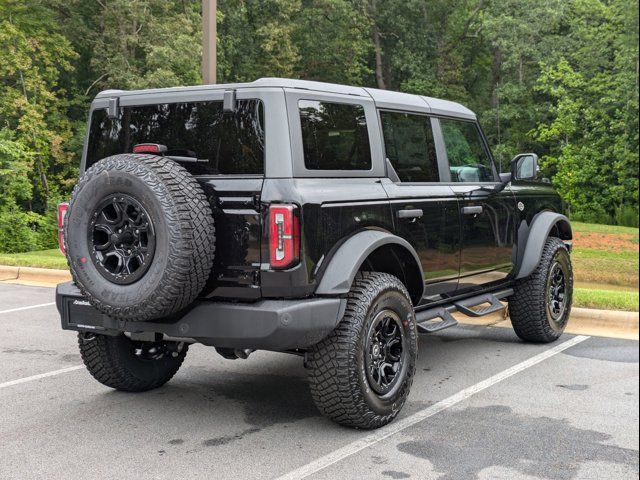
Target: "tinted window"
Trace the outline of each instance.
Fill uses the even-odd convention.
[[[439,177],[435,147],[431,125],[431,120],[426,116],[394,112],[388,112],[382,111],[381,116],[386,155],[396,171],[401,181],[408,182],[439,182]]]
[[[480,132],[475,123],[448,119],[441,119],[440,121],[447,152],[451,174],[451,180],[455,182],[491,182],[495,181],[491,160],[484,145]]]
[[[305,168],[315,170],[371,170],[371,154],[364,108],[360,105],[301,100],[299,106],[302,134]]]
[[[223,113],[222,102],[203,102],[159,104],[121,108],[119,119],[109,119],[105,110],[97,110],[92,113],[87,158],[87,167],[103,158],[114,154],[132,152],[133,146],[142,143],[158,143],[168,147],[167,155],[190,157],[201,161],[194,163],[182,163],[192,174],[262,174],[264,169],[264,117],[262,103],[258,100],[243,100],[237,102],[237,110],[233,113]]]

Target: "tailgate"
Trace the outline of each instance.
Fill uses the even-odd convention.
[[[216,249],[212,273],[208,283],[201,295],[205,297],[256,299],[260,297],[261,231],[260,197],[263,181],[263,177],[247,178],[202,178],[197,178],[210,201],[214,214],[216,234]]]

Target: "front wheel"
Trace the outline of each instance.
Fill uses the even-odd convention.
[[[517,335],[524,340],[534,342],[548,343],[556,340],[562,335],[569,319],[572,304],[573,284],[573,274],[570,256],[567,248],[561,240],[551,236],[546,241],[538,267],[530,276],[520,281],[515,287],[513,296],[509,300],[509,309],[512,325]]]
[[[407,399],[415,372],[418,346],[414,311],[408,292],[400,280],[386,273],[366,272],[357,276],[349,294],[345,313],[339,324],[331,334],[308,351],[307,362],[311,392],[315,403],[323,415],[342,425],[366,429],[378,428],[392,421],[397,415]]]

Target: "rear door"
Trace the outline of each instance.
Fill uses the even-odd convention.
[[[509,189],[500,189],[501,184],[484,137],[476,121],[447,118],[438,118],[438,124],[446,151],[450,186],[458,201],[460,210],[462,243],[460,265],[460,277],[457,294],[461,294],[481,286],[503,281],[513,268],[513,252],[515,233],[515,198]]]
[[[396,234],[406,239],[416,250],[423,268],[425,285],[425,301],[434,301],[455,292],[458,281],[460,254],[460,230],[458,200],[448,185],[440,183],[443,165],[438,163],[437,148],[431,118],[425,114],[388,110],[379,110],[390,180],[382,182],[390,199]]]

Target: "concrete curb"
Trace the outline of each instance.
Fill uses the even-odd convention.
[[[46,286],[54,286],[59,283],[65,282],[71,280],[70,272],[66,270],[39,268],[0,265],[0,281],[8,283],[42,284]]]
[[[571,333],[636,340],[640,340],[639,317],[639,312],[632,312],[578,308],[572,308],[571,316],[566,331]]]
[[[613,321],[617,323],[628,325],[638,325],[638,312],[628,312],[620,310],[597,310],[593,308],[589,308],[573,307],[571,310],[571,318],[574,319],[586,318],[592,321],[601,321],[609,323]]]
[[[614,325],[620,328],[634,328],[638,329],[639,325],[639,312],[634,312],[610,310],[602,310],[574,307],[571,312],[571,322],[589,321],[593,325],[612,326]]]
[[[587,309],[574,306],[566,329],[566,333],[636,340],[640,339],[639,322],[639,312]],[[487,316],[474,318],[457,313],[453,314],[459,322],[465,324],[495,327],[512,328],[510,319],[501,312]]]

